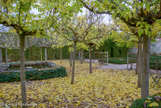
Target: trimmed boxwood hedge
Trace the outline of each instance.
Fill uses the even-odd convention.
[[[49,70],[44,70],[38,71],[40,70],[27,71],[25,72],[26,78],[25,76],[26,80],[39,80],[58,77],[63,77],[67,76],[66,69],[63,67],[58,67],[60,68]],[[9,73],[0,73],[0,82],[11,82],[20,81],[20,73],[18,72],[11,72]]]
[[[120,58],[109,58],[108,62],[110,63],[119,64],[127,64],[127,58],[126,57],[122,58],[124,57]],[[150,60],[150,68],[152,69],[156,69],[161,70],[161,63],[158,63],[158,65],[156,68],[156,61],[155,63],[156,57],[154,60],[154,57],[151,57]],[[135,63],[135,59],[131,60],[129,60],[129,63],[133,63],[131,62]]]
[[[159,63],[157,64],[158,66],[156,68],[156,64],[155,62],[150,62],[150,68],[152,69],[156,69],[161,70],[161,63]]]
[[[147,98],[145,99],[138,99],[134,101],[130,107],[131,108],[161,108],[161,101],[159,102],[158,102],[153,98],[158,95],[154,95],[152,96],[147,97],[150,98],[151,98],[150,103],[146,103],[146,107],[144,107],[144,103],[147,99]],[[155,102],[160,106],[156,107],[149,107],[148,105],[154,102]]]
[[[126,57],[123,57],[119,58],[109,58],[108,62],[110,63],[119,64],[127,64],[127,58]],[[135,63],[135,62],[134,58],[133,60],[129,60],[130,63],[133,63],[131,62]]]

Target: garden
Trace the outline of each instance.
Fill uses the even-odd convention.
[[[75,108],[161,108],[161,49],[161,0],[129,0],[125,1],[119,0],[38,0],[0,0],[0,107],[5,108]],[[131,66],[129,69],[129,63]]]
[[[70,84],[70,79],[71,71],[70,62],[67,60],[63,60],[61,64],[59,60],[53,61],[53,62],[59,65],[61,65],[67,69],[68,76],[67,77],[59,78],[52,78],[44,80],[40,80],[28,81],[26,82],[27,92],[28,101],[30,105],[36,105],[34,106],[30,106],[31,108],[38,107],[78,107],[82,108],[85,107],[113,107],[111,108],[118,107],[130,107],[135,99],[140,99],[140,93],[141,89],[137,87],[137,75],[132,71],[123,70],[123,71],[109,69],[103,70],[96,67],[98,65],[97,63],[93,64],[93,74],[89,74],[89,69],[88,63],[84,63],[82,64],[81,65],[79,61],[76,61],[76,69],[75,84],[73,85]],[[1,99],[0,103],[9,103],[13,104],[20,103],[21,101],[20,83],[18,82],[13,82],[9,83],[1,83],[0,86],[1,87],[0,91],[0,95]],[[150,88],[150,95],[156,94],[156,95],[160,96],[160,88],[159,90],[157,86],[153,88]],[[140,108],[146,100],[141,103]],[[147,106],[151,104],[150,103],[146,102]],[[153,103],[155,101],[148,100],[152,102]],[[135,107],[138,105],[136,104],[133,106]],[[157,104],[160,105],[160,103]]]

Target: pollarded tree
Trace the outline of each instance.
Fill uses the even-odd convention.
[[[93,45],[95,48],[99,48],[104,42],[106,38],[107,40],[109,33],[110,35],[111,29],[108,28],[110,27],[107,27],[104,23],[100,22],[101,20],[100,18],[99,20],[91,29],[87,36],[84,36],[84,40],[82,41],[89,49],[89,65],[90,75],[92,72],[92,57],[91,52]]]
[[[63,56],[62,52],[63,54],[62,49],[64,46],[68,46],[69,42],[70,41],[67,41],[64,37],[59,34],[61,33],[59,33],[54,30],[50,32],[52,33],[50,34],[51,36],[52,44],[52,48],[55,49],[55,48],[59,49],[60,55],[60,63],[62,63]]]
[[[0,35],[0,41],[1,39],[0,43],[0,47],[5,49],[5,55],[6,63],[8,63],[8,55],[7,50],[10,49],[18,49],[19,47],[19,41],[17,41],[18,37],[18,35],[14,32],[8,31],[10,32],[1,32]],[[2,56],[2,52],[0,55]],[[2,50],[1,48],[0,50]]]
[[[50,48],[54,48],[52,49],[59,48],[65,46],[66,46],[67,43],[65,39],[60,36],[58,36],[58,34],[51,29],[49,29],[46,34],[45,36],[45,34],[40,36],[34,37],[30,37],[32,36],[25,38],[27,39],[26,42],[27,43],[26,46],[27,48],[33,46],[40,47],[41,62],[42,60],[42,48],[45,48],[45,62],[47,62],[48,58],[48,50],[46,49]],[[53,60],[54,58],[54,53],[53,55]],[[62,55],[62,53],[59,54]],[[62,58],[61,55],[60,58]]]
[[[11,33],[5,32],[1,32],[0,35],[0,61],[2,64],[2,57],[3,59],[2,54],[2,48],[6,48],[5,49],[6,54],[5,52],[6,56],[5,54],[6,57],[6,63],[8,63],[7,52],[7,48],[11,47],[11,44],[13,40],[11,40],[11,35],[12,37]]]
[[[84,56],[84,50],[88,50],[87,44],[86,46],[84,43],[78,43],[77,45],[77,49],[80,51],[79,54],[80,63],[83,64]]]
[[[117,44],[116,42],[117,46],[122,46],[120,47],[125,46],[130,48],[137,45],[137,43],[136,43],[138,39],[137,36],[132,33],[131,32],[131,31],[126,24],[119,20],[116,20],[116,19],[112,21],[111,25],[113,25],[114,29],[109,37],[110,38],[117,42]]]
[[[1,0],[0,2],[1,6],[0,11],[0,24],[2,24],[5,26],[9,26],[15,29],[17,34],[19,35],[20,43],[20,75],[21,85],[22,103],[22,107],[28,107],[26,106],[27,100],[26,94],[25,77],[25,61],[24,57],[25,39],[26,36],[35,36],[39,34],[45,34],[44,31],[54,25],[55,21],[59,18],[60,14],[65,15],[66,11],[64,10],[70,9],[70,4],[69,6],[70,1],[68,0],[58,0],[60,1],[54,0],[38,0],[40,1],[32,0],[28,0],[24,1],[20,0]],[[36,12],[36,13],[34,12],[35,10]]]
[[[117,41],[119,46],[122,45],[126,45],[128,47],[137,46],[138,48],[137,57],[136,72],[138,75],[138,87],[141,87],[141,81],[142,65],[142,36],[141,38],[137,32],[132,32],[135,31],[139,31],[139,29],[137,28],[132,28],[128,26],[124,23],[121,21],[116,21],[115,19],[114,24],[117,28],[117,29],[116,33],[114,30],[112,38],[115,40],[113,41]],[[154,38],[157,37],[160,31],[161,25],[160,27],[159,23],[155,23],[153,26],[151,36],[152,40],[156,39]]]
[[[111,38],[115,41],[116,41],[118,46],[125,46],[130,48],[134,46],[138,46],[137,62],[136,63],[136,73],[138,73],[138,79],[137,83],[138,81],[137,86],[140,87],[141,87],[141,74],[142,70],[141,68],[142,64],[141,60],[142,62],[141,58],[142,60],[142,53],[141,55],[142,49],[142,37],[139,37],[138,34],[136,34],[130,30],[136,31],[137,30],[132,30],[136,28],[131,28],[121,21],[119,20],[114,20],[114,23],[113,24],[115,27],[116,28],[115,31],[113,31],[110,37]]]
[[[140,37],[143,37],[143,62],[142,69],[143,67],[142,76],[142,81],[141,94],[141,98],[145,98],[145,97],[149,96],[149,66],[150,50],[151,32],[152,34],[151,30],[155,22],[160,21],[161,17],[161,0],[129,0],[125,1],[115,0],[95,0],[91,1],[83,0],[79,0],[86,8],[93,12],[100,14],[105,14],[112,15],[114,19],[115,18],[119,18],[121,20],[130,27],[133,28],[139,28],[139,30],[137,31],[132,31],[135,33],[139,34]]]
[[[87,36],[92,27],[93,24],[97,22],[97,18],[98,17],[94,18],[94,14],[90,14],[82,17],[84,18],[83,20],[79,17],[76,16],[71,18],[67,17],[63,19],[61,21],[63,20],[63,22],[57,22],[60,23],[56,25],[59,25],[56,29],[60,34],[61,35],[70,42],[70,41],[73,42],[73,46],[74,50],[73,55],[72,73],[71,80],[71,84],[75,83],[74,82],[74,79],[75,65],[76,48],[78,42],[80,42],[84,40],[85,36]]]
[[[25,41],[25,48],[28,49],[29,49],[30,61],[32,61],[32,47],[35,46],[36,46],[37,41],[37,37],[35,36],[26,36]]]
[[[47,36],[39,37],[39,38],[37,37],[35,39],[36,40],[36,45],[35,46],[40,47],[42,49],[42,48],[45,48],[45,62],[47,62],[47,58],[49,57],[47,56],[48,54],[47,54],[47,48],[52,47],[52,41],[50,36],[47,37]],[[41,54],[41,60],[42,60],[42,54]],[[41,52],[40,53],[42,53],[42,50],[40,50]]]

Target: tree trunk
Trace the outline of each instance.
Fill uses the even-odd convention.
[[[79,50],[78,55],[79,60],[81,57],[81,52]]]
[[[40,50],[40,56],[41,58],[40,58],[42,62],[42,49],[41,47]]]
[[[74,42],[74,49],[73,56],[73,60],[72,73],[71,80],[71,84],[74,84],[74,78],[75,66],[75,62],[76,50],[76,42]]]
[[[107,66],[108,64],[108,50],[107,52]]]
[[[139,60],[139,40],[138,43],[138,47],[137,56],[136,61],[137,59],[136,64],[136,71],[135,69],[137,75],[138,73],[138,65],[140,61]]]
[[[7,48],[5,50],[6,55],[5,53],[6,57],[5,55],[6,59],[6,64],[8,64],[8,59]]]
[[[3,63],[2,58],[2,49],[0,49],[0,64],[2,64]]]
[[[130,68],[132,71],[133,67],[133,57],[131,57],[130,62],[131,60],[131,66]]]
[[[141,82],[142,77],[141,79],[142,69],[142,60],[143,62],[142,57],[142,51],[143,53],[142,48],[142,37],[139,37],[138,46],[138,55],[137,66],[136,70],[137,68],[138,78],[138,84],[137,84],[139,88],[141,88],[141,84],[142,80]]]
[[[53,48],[53,60],[55,60],[55,53]]]
[[[62,63],[62,48],[60,46],[60,63]]]
[[[71,51],[70,54],[70,67],[72,67],[72,63],[73,55],[73,51]]]
[[[90,71],[90,75],[92,72],[92,64],[91,51],[91,45],[89,45],[89,61]]]
[[[24,54],[25,42],[25,36],[20,36],[20,74],[21,88],[22,102],[22,108],[26,108],[28,107],[24,104],[27,104],[26,90],[25,79],[25,58]]]
[[[147,98],[145,97],[149,96],[149,65],[150,51],[150,40],[151,40],[148,36],[144,35],[143,38],[143,63],[142,68],[143,66],[142,74],[142,78],[141,93],[141,98]]]
[[[129,51],[127,54],[127,69],[130,69],[128,68],[129,62]]]
[[[32,48],[30,48],[30,61],[32,61]]]
[[[47,62],[47,48],[45,48],[45,62]]]
[[[81,64],[83,64],[83,61],[84,57],[83,59],[84,52],[82,48],[81,50]]]

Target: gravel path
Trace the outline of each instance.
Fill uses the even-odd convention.
[[[127,70],[127,65],[128,64],[113,64],[109,63],[105,65],[101,65],[100,68],[103,69],[108,69],[121,70]],[[136,64],[134,64],[133,67],[134,70],[136,68]],[[128,67],[129,68],[130,68],[130,64]]]
[[[107,64],[98,66],[99,68],[104,69],[108,69],[121,70],[127,70],[127,64],[113,64],[109,63]],[[133,70],[137,69],[136,68],[136,64],[137,63],[133,64],[132,69]],[[152,73],[157,73],[157,71],[152,69],[151,70]],[[128,65],[128,69],[132,68],[131,67],[131,65]],[[161,70],[159,70],[158,73],[161,74]]]

